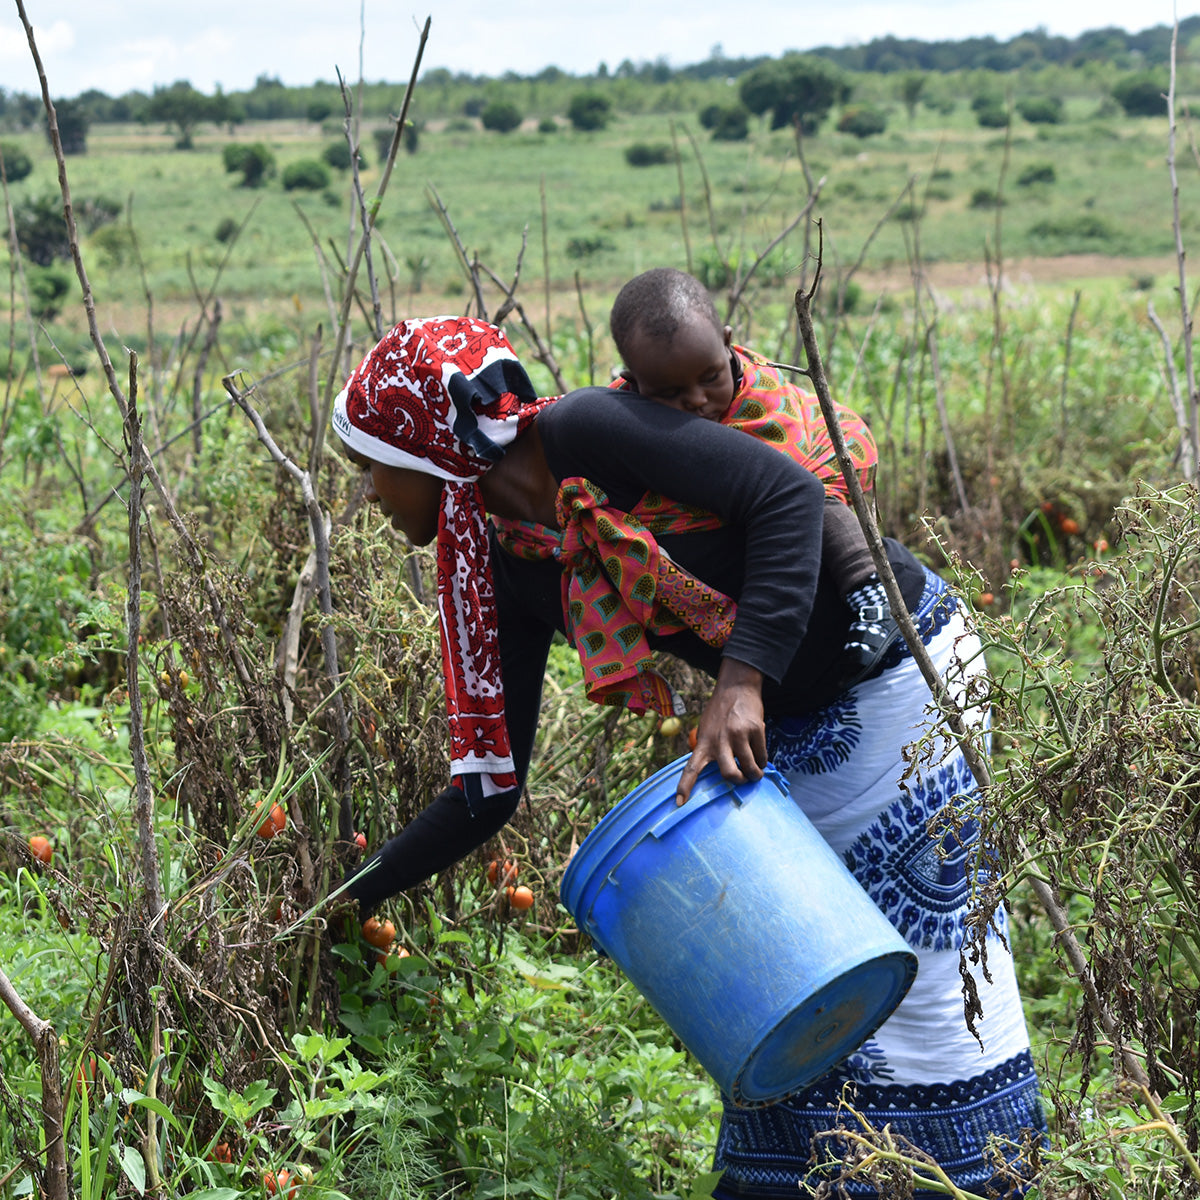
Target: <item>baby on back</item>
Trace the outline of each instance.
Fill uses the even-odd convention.
[[[610,315],[610,330],[626,368],[614,386],[627,388],[657,402],[761,437],[819,477],[826,490],[821,558],[850,609],[851,617],[840,676],[843,690],[878,672],[887,650],[900,635],[850,499],[817,398],[782,378],[778,370],[750,351],[732,344],[732,328],[722,325],[706,287],[692,275],[670,268],[656,268],[635,277],[621,288]],[[837,405],[838,421],[865,493],[873,487],[877,450],[866,424],[852,409]]]

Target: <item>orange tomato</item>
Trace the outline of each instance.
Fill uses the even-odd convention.
[[[395,925],[389,920],[381,921],[371,916],[362,926],[363,935],[369,944],[379,949],[387,949],[394,940],[396,933]]]
[[[698,727],[694,726],[689,729],[688,736],[688,744],[690,749],[694,751],[697,745],[698,731]]]
[[[982,592],[976,595],[974,602],[976,607],[980,609],[988,607],[994,603],[995,597],[992,592]]]
[[[211,1161],[223,1163],[232,1163],[232,1152],[230,1146],[225,1142],[220,1142],[213,1147],[209,1157]]]
[[[1064,517],[1060,523],[1060,527],[1063,533],[1069,536],[1074,535],[1079,533],[1080,527],[1077,521],[1069,517]]]
[[[46,865],[51,864],[53,853],[52,845],[48,839],[41,835],[34,835],[28,839],[28,847],[33,858]]]
[[[275,803],[271,808],[257,830],[257,834],[260,838],[267,839],[273,838],[286,827],[287,819],[286,812],[280,804]]]
[[[81,1094],[85,1089],[89,1089],[95,1083],[97,1067],[96,1057],[93,1053],[79,1063],[75,1076],[75,1089],[77,1094]]]
[[[507,887],[513,885],[518,877],[518,866],[516,862],[507,858],[502,861],[497,859],[490,860],[487,869],[488,882],[494,886],[502,886]]]
[[[1109,551],[1110,546],[1106,538],[1100,536],[1094,543],[1094,549],[1099,554],[1103,554]]]
[[[534,900],[534,893],[527,886],[520,886],[508,889],[507,894],[511,907],[519,911],[525,911],[532,907]]]

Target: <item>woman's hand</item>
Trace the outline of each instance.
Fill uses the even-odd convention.
[[[767,762],[761,672],[735,659],[724,658],[712,694],[701,715],[695,748],[680,777],[676,793],[676,805],[687,802],[698,774],[707,763],[716,761],[723,779],[736,784],[760,779]]]

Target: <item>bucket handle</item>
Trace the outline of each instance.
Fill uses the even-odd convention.
[[[683,805],[676,807],[658,822],[649,832],[655,839],[660,839],[675,826],[693,814],[705,803],[711,800],[729,796],[739,808],[750,799],[759,783],[769,781],[785,796],[791,796],[784,779],[769,765],[762,781],[750,781],[739,784],[729,785],[722,791],[712,791],[703,799],[693,798]],[[715,765],[709,764],[704,771],[715,771]]]

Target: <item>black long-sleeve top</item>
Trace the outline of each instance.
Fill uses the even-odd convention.
[[[538,415],[538,429],[548,464],[557,480],[581,475],[606,491],[613,506],[628,513],[647,490],[713,513],[725,522],[720,529],[660,536],[659,544],[681,567],[739,602],[733,632],[723,648],[713,648],[689,631],[649,638],[651,644],[714,676],[725,654],[762,671],[764,710],[773,717],[815,711],[834,697],[837,660],[845,643],[851,613],[821,567],[821,536],[824,489],[815,476],[760,439],[626,392],[591,387],[570,393]],[[506,553],[493,539],[492,560],[500,622],[500,643],[508,722],[519,777],[524,778],[532,749],[546,656],[555,630],[563,630],[560,567],[552,560],[532,563]],[[915,604],[925,582],[922,568],[905,548],[889,539],[888,552],[907,604]]]

